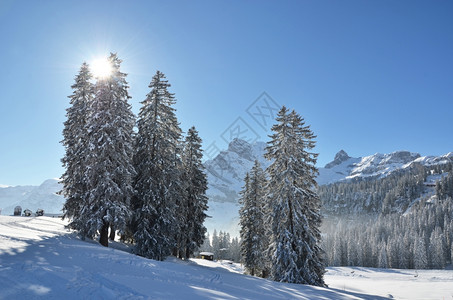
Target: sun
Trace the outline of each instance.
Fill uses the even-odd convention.
[[[101,79],[106,78],[112,75],[113,70],[112,66],[110,62],[107,58],[100,58],[93,60],[91,64],[91,71],[93,75],[95,78],[99,78]]]

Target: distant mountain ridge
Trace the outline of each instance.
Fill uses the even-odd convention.
[[[209,231],[218,230],[225,230],[234,235],[239,233],[238,221],[239,199],[239,193],[242,188],[245,175],[252,167],[255,159],[259,161],[264,169],[271,163],[264,158],[266,143],[262,142],[249,143],[239,139],[234,139],[229,145],[227,150],[221,152],[214,158],[205,162],[205,166],[208,179],[208,189],[209,207],[208,214],[213,218],[208,218],[205,223]],[[373,155],[356,158],[351,157],[342,149],[335,156],[334,160],[324,167],[320,167],[317,181],[320,186],[332,183],[360,178],[383,178],[396,171],[405,169],[416,163],[426,166],[445,164],[453,161],[453,152],[440,156],[421,156],[420,154],[407,151],[398,151],[388,154],[377,153]]]
[[[14,207],[21,206],[22,210],[29,209],[34,212],[39,208],[44,210],[47,213],[57,214],[62,212],[63,205],[65,200],[63,196],[56,194],[61,188],[61,186],[58,179],[48,179],[39,186],[2,186],[0,189],[0,206],[2,215],[13,215]]]
[[[345,151],[342,150],[336,154],[335,159],[323,168],[319,168],[319,175],[317,178],[318,185],[322,185],[356,178],[379,177],[381,178],[387,176],[395,171],[408,168],[414,163],[418,163],[424,166],[429,166],[449,163],[453,161],[453,151],[441,156],[421,156],[420,154],[407,151],[398,151],[387,154],[377,153],[373,155],[357,158],[349,157]]]
[[[387,154],[377,153],[373,155],[355,158],[348,155],[344,150],[340,150],[335,156],[334,160],[323,167],[319,167],[319,175],[317,178],[318,185],[322,185],[355,178],[384,177],[397,170],[408,168],[411,164],[416,163],[426,166],[449,163],[453,161],[453,152],[440,156],[421,156],[420,154],[407,151],[398,151]],[[211,201],[236,203],[238,198],[238,192],[242,189],[244,176],[251,168],[255,160],[259,161],[264,169],[271,163],[264,158],[266,143],[262,142],[256,142],[252,144],[240,139],[234,139],[229,145],[227,150],[221,152],[214,159],[206,161],[204,165],[207,171],[209,188],[207,193]]]

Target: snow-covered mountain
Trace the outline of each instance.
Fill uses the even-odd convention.
[[[384,177],[397,170],[406,169],[414,163],[418,163],[424,166],[428,166],[453,162],[453,152],[440,156],[422,156],[419,154],[406,151],[398,151],[388,154],[377,153],[373,155],[356,158],[350,157],[343,149],[336,154],[335,159],[323,168],[319,168],[319,174],[317,181],[319,185],[327,184],[359,177],[363,178],[370,177]]]
[[[13,186],[15,187],[8,186],[0,188],[0,207],[2,215],[13,215],[14,207],[21,206],[22,210],[29,209],[34,212],[39,208],[44,210],[47,213],[57,214],[61,212],[65,200],[63,196],[55,194],[62,189],[58,179],[48,179],[39,186]]]
[[[234,236],[238,235],[239,231],[238,222],[238,215],[239,205],[238,207],[239,191],[242,189],[244,176],[251,170],[255,160],[259,161],[264,169],[270,164],[263,156],[266,143],[262,142],[256,142],[252,144],[240,139],[234,139],[229,145],[227,150],[220,152],[215,158],[204,163],[206,170],[208,182],[208,189],[207,194],[209,198],[209,206],[208,215],[211,217],[206,219],[205,225],[210,233],[215,229],[229,232]]]
[[[207,193],[211,201],[237,203],[238,193],[242,189],[244,176],[252,168],[253,164],[256,159],[260,162],[264,169],[269,165],[269,161],[264,158],[266,143],[262,142],[256,142],[252,144],[240,139],[234,139],[229,145],[227,150],[220,153],[213,159],[205,162],[208,178],[209,188]],[[383,154],[377,153],[373,155],[358,158],[350,157],[344,150],[340,150],[336,155],[333,161],[329,163],[324,167],[319,168],[319,175],[317,178],[318,185],[322,185],[359,177],[384,177],[395,171],[409,167],[413,163],[419,163],[426,166],[453,162],[453,152],[440,156],[422,156],[419,154],[406,151],[398,151],[388,154]]]
[[[219,153],[214,159],[206,161],[204,165],[207,173],[209,188],[207,192],[211,201],[222,202],[229,202],[236,203],[238,198],[238,193],[243,186],[243,181],[246,173],[250,171],[253,165],[255,160],[259,161],[264,169],[270,164],[263,156],[266,143],[262,142],[256,142],[252,144],[240,139],[234,139],[229,145],[227,150]]]
[[[259,161],[264,169],[271,163],[263,157],[265,151],[266,143],[262,142],[249,143],[243,140],[235,139],[229,145],[227,150],[221,152],[213,159],[205,162],[208,179],[208,187],[209,206],[208,215],[212,217],[207,219],[205,224],[211,233],[214,229],[229,231],[233,236],[239,233],[238,221],[239,200],[239,192],[242,188],[245,175],[252,167],[255,160]],[[414,163],[419,163],[426,166],[453,162],[453,152],[440,156],[423,156],[419,154],[406,151],[398,151],[388,154],[377,153],[373,155],[355,158],[348,155],[345,151],[341,150],[336,155],[333,161],[320,168],[317,180],[319,186],[340,181],[347,181],[354,178],[368,178],[372,177],[381,178],[387,176],[395,171],[407,168]]]

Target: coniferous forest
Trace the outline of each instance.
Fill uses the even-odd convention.
[[[68,227],[77,231],[82,238],[97,239],[105,247],[118,236],[123,241],[131,243],[135,254],[152,259],[162,260],[171,255],[186,260],[199,250],[212,251],[218,259],[227,258],[242,262],[248,273],[255,276],[268,277],[276,281],[325,286],[323,276],[326,266],[357,266],[387,268],[443,268],[453,260],[453,177],[452,164],[426,166],[415,164],[382,178],[355,179],[317,187],[316,179],[317,173],[314,134],[299,114],[282,107],[278,114],[264,157],[270,161],[269,167],[263,170],[258,160],[244,179],[244,185],[240,195],[240,239],[221,231],[210,238],[203,224],[208,206],[207,190],[208,184],[202,160],[202,141],[195,127],[191,127],[184,136],[177,119],[175,107],[176,97],[168,90],[171,86],[163,73],[159,71],[153,76],[137,117],[132,113],[128,91],[127,74],[120,71],[121,61],[115,53],[108,58],[112,71],[108,76],[94,78],[87,63],[83,63],[75,80],[63,132],[63,143],[66,151],[62,161],[65,171],[62,177],[63,188],[61,192],[65,197],[64,216],[70,220]]]
[[[65,123],[62,142],[66,151],[62,163],[66,170],[62,177],[63,188],[61,193],[65,196],[64,217],[70,220],[69,227],[77,231],[84,238],[99,238],[99,242],[105,246],[118,234],[122,240],[133,243],[135,253],[144,257],[161,260],[172,254],[181,258],[188,258],[203,242],[206,229],[203,224],[206,217],[207,203],[206,191],[207,183],[202,162],[201,140],[195,127],[190,128],[184,138],[173,107],[176,101],[173,94],[167,90],[170,86],[163,73],[157,71],[149,86],[150,91],[144,100],[137,121],[131,110],[126,75],[120,71],[121,60],[112,53],[108,59],[112,72],[108,76],[96,78],[94,83],[88,64],[83,63],[75,80]]]
[[[268,276],[277,281],[325,286],[323,276],[325,271],[323,252],[320,247],[321,237],[320,229],[321,223],[321,202],[315,190],[316,185],[315,178],[317,174],[316,161],[317,154],[311,152],[315,145],[314,134],[301,116],[283,106],[276,118],[277,123],[271,128],[273,133],[266,149],[265,158],[272,162],[264,173],[257,161],[253,167],[250,173],[246,175],[240,201],[242,205],[240,212],[241,238],[241,248],[242,260],[247,271],[252,275]]]
[[[176,99],[164,74],[158,70],[149,84],[150,90],[143,101],[137,118],[132,114],[126,74],[120,71],[121,60],[114,53],[108,58],[112,73],[94,79],[88,64],[83,63],[75,80],[63,132],[65,152],[62,162],[66,170],[62,177],[63,188],[61,192],[67,200],[64,206],[64,217],[70,220],[68,227],[77,231],[83,239],[99,239],[100,244],[107,247],[116,236],[132,244],[134,253],[147,258],[162,260],[171,255],[181,258],[189,258],[206,241],[204,249],[215,249],[217,257],[221,258],[227,254],[237,260],[241,256],[250,274],[271,278],[276,281],[325,286],[323,252],[320,247],[321,203],[316,191],[316,154],[310,152],[315,146],[314,135],[301,116],[283,106],[278,114],[265,155],[272,163],[265,171],[256,163],[241,194],[241,243],[237,237],[230,242],[229,234],[213,232],[212,247],[203,224],[207,214],[207,181],[202,162],[201,140],[195,127],[190,128],[184,138],[174,108]]]
[[[414,165],[407,170],[396,172],[384,178],[363,179],[320,186],[318,192],[323,202],[324,225],[323,248],[326,252],[326,261],[329,266],[355,266],[410,269],[442,269],[453,261],[453,163],[430,166]]]

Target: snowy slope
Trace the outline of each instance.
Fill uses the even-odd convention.
[[[279,283],[240,274],[238,268],[230,267],[226,264],[196,260],[182,262],[174,259],[166,262],[159,262],[139,257],[120,250],[102,247],[98,243],[81,241],[65,229],[61,219],[45,217],[32,218],[0,216],[0,299],[384,299],[365,292],[347,291],[337,288],[323,288],[301,285]]]
[[[21,206],[22,210],[29,209],[34,212],[39,208],[44,209],[45,213],[57,214],[61,212],[64,202],[64,198],[56,193],[62,189],[58,179],[48,179],[39,186],[20,186],[0,188],[0,206],[2,215],[12,215],[15,206]]]

